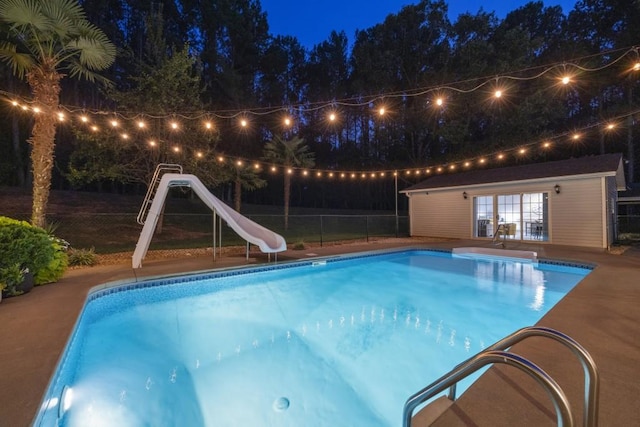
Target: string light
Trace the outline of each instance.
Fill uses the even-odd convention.
[[[438,90],[442,90],[443,86],[435,88],[418,89],[395,94],[384,94],[365,100],[369,105],[377,99],[388,97],[402,96],[406,97],[419,96]],[[589,69],[573,64],[562,64],[563,68],[572,67],[585,72],[598,71],[608,67],[620,61],[628,52],[596,69]],[[83,123],[91,123],[86,113],[78,114],[78,109],[62,106],[60,107],[70,113],[69,121],[78,120]],[[15,99],[9,99],[10,104],[24,111],[31,111],[35,114],[42,113],[40,107],[29,107],[27,101],[23,104]],[[549,72],[558,68],[558,64],[548,67],[536,75],[531,77],[519,78],[511,76],[499,76],[500,79],[527,80],[540,77]],[[614,130],[618,125],[610,120],[606,123],[598,123],[587,126],[582,132],[586,129],[598,127],[605,130]],[[368,177],[386,176],[383,171],[369,172],[357,171],[349,174],[353,177],[359,175],[363,178]],[[488,80],[468,90],[461,90],[448,85],[445,90],[461,93],[467,93],[477,90],[491,80]],[[546,149],[551,148],[552,144],[549,140],[541,142],[534,142],[525,145],[531,147],[535,145]],[[364,106],[363,102],[352,102],[334,101],[333,105],[338,104],[342,106]],[[577,133],[570,134],[563,134],[550,139],[554,140],[570,135],[571,140],[582,139],[582,133]],[[526,154],[528,150],[524,148],[514,148],[505,150],[509,153]],[[566,85],[573,82],[571,75],[565,74],[560,80],[561,84]],[[506,93],[504,88],[497,88],[494,92],[495,98],[503,98]],[[506,155],[502,153],[485,153],[485,155],[491,157],[495,156],[500,160],[506,159]],[[65,112],[53,112],[50,114],[57,114],[58,120],[67,122]],[[619,124],[621,118],[638,115],[640,111],[636,111],[615,118]],[[121,122],[113,118],[107,122],[114,128],[121,126]],[[487,160],[483,157],[472,160],[479,165],[485,165]],[[382,105],[377,111],[380,116],[386,115],[388,110]],[[140,130],[148,126],[141,119],[135,122]],[[437,97],[434,103],[439,106],[445,105],[443,97]],[[213,129],[213,123],[208,120],[204,122],[204,129]],[[337,118],[336,112],[331,112],[328,116],[328,120],[334,122]],[[636,61],[632,66],[633,70],[640,71],[640,61]],[[205,115],[232,118],[235,116],[222,116],[214,112],[209,112]],[[132,122],[136,119],[128,118],[120,114],[114,113],[123,120]],[[243,117],[240,122],[241,127],[248,127],[248,120]],[[179,129],[178,123],[174,121],[169,124],[172,129]],[[88,127],[91,131],[98,132],[99,128],[95,124]],[[460,166],[468,167],[472,165],[472,161],[466,160]],[[456,170],[456,164],[444,165],[447,169]],[[159,144],[154,140],[150,140],[148,144],[153,148]],[[107,112],[93,112],[89,114],[101,115],[114,114]],[[129,133],[120,133],[121,139],[129,139]],[[198,159],[204,157],[203,152],[193,152]],[[442,172],[443,166],[434,166],[435,171]],[[181,114],[180,117],[190,120],[198,117],[185,116]],[[286,172],[293,175],[295,168],[289,168]],[[180,147],[176,146],[172,150],[177,153],[181,151]],[[411,170],[403,169],[402,173],[412,174]],[[313,106],[313,109],[327,108],[327,106]],[[284,122],[290,126],[291,122],[288,117]],[[421,171],[417,170],[413,174],[418,177]],[[303,113],[305,106],[297,106]],[[315,174],[320,177],[324,174],[319,171]],[[242,114],[259,114],[251,111]],[[334,172],[326,172],[330,178]],[[425,169],[427,174],[431,173],[431,169]],[[305,176],[310,173],[306,171],[301,173]],[[277,171],[277,167],[273,166],[272,171]],[[154,119],[168,118],[164,117],[154,117]],[[393,172],[394,176],[397,176],[397,172]]]

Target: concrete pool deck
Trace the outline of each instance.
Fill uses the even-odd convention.
[[[28,426],[33,420],[46,387],[90,288],[108,282],[236,266],[253,265],[266,262],[266,256],[253,251],[248,262],[244,255],[220,257],[214,264],[210,255],[145,261],[142,268],[134,272],[127,260],[119,264],[69,270],[58,283],[35,288],[30,294],[2,300],[0,308],[0,427]],[[631,249],[620,256],[582,248],[513,243],[507,245],[507,249],[538,251],[538,257],[590,263],[598,266],[537,324],[562,331],[582,344],[594,358],[600,373],[599,426],[640,426],[640,300],[640,251]],[[556,426],[555,411],[549,399],[534,381],[515,369],[505,366],[495,366],[484,375],[433,425],[442,426]],[[545,338],[531,338],[513,347],[513,351],[531,360],[551,375],[560,385],[569,398],[576,426],[582,424],[584,375],[579,363],[573,354],[560,344]],[[430,241],[415,239],[388,239],[367,243],[316,247],[299,251],[289,250],[279,255],[279,261],[285,261],[356,252],[405,247],[446,248],[477,246],[491,247],[485,242],[464,240]],[[424,378],[425,386],[436,379]]]

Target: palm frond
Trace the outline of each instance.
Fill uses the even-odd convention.
[[[0,0],[0,20],[10,24],[15,29],[30,26],[40,29],[46,27],[47,23],[47,18],[42,12],[41,6],[46,2],[35,0]]]
[[[0,61],[8,63],[11,68],[13,73],[20,78],[23,78],[26,73],[34,64],[33,58],[30,54],[18,53],[15,44],[6,41],[4,42],[0,42]]]

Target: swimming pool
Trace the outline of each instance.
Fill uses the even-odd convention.
[[[233,425],[276,426],[395,426],[401,424],[403,404],[408,397],[461,362],[516,329],[533,324],[591,270],[577,266],[486,258],[467,259],[436,251],[406,250],[375,254],[361,254],[333,259],[225,271],[204,275],[141,282],[95,291],[90,295],[46,393],[35,426],[142,425],[228,426]],[[460,392],[469,386],[470,380],[459,385]]]

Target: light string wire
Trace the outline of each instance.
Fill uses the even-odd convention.
[[[336,100],[329,103],[311,103],[288,106],[268,107],[251,110],[220,110],[213,112],[159,114],[145,113],[128,114],[115,111],[88,110],[78,107],[61,106],[56,113],[63,120],[62,110],[73,115],[81,111],[84,123],[90,122],[84,119],[89,115],[107,116],[112,120],[116,118],[127,121],[150,119],[178,119],[189,120],[245,117],[249,115],[265,115],[297,109],[303,113],[337,106],[352,107],[368,106],[386,98],[423,96],[432,92],[452,91],[459,93],[470,93],[478,90],[490,83],[502,79],[507,80],[524,81],[537,79],[561,67],[565,72],[568,66],[584,72],[596,72],[611,67],[633,53],[638,62],[638,46],[634,46],[581,57],[567,62],[560,62],[545,66],[532,67],[512,72],[518,74],[542,68],[542,71],[530,76],[505,75],[468,79],[432,87],[417,88],[410,91],[402,91]],[[557,135],[514,147],[498,150],[461,161],[452,161],[417,167],[376,170],[343,170],[288,167],[259,160],[221,154],[214,154],[218,160],[252,164],[259,170],[263,164],[273,170],[283,169],[287,172],[300,171],[305,175],[314,172],[318,175],[337,175],[341,177],[375,177],[398,173],[419,175],[423,173],[428,175],[434,172],[450,171],[468,167],[475,162],[485,165],[489,158],[500,156],[516,151],[522,151],[540,144],[548,144],[572,134],[572,132],[564,132]],[[32,101],[0,89],[0,94],[15,106],[27,111],[43,113]],[[590,68],[579,65],[578,61],[611,54],[621,52],[619,56],[599,67]],[[640,109],[585,126],[575,132],[582,132],[605,125],[609,126],[627,117],[638,114]],[[453,85],[477,81],[482,79],[486,80],[469,89],[460,89]],[[640,67],[637,62],[632,69],[637,71]],[[367,99],[366,101],[349,102],[356,99]],[[125,139],[129,138],[128,134],[121,134]],[[229,112],[221,116],[220,112]],[[203,156],[198,152],[198,157]],[[574,137],[578,134],[573,132]]]
[[[437,93],[449,91],[464,94],[472,93],[493,82],[502,80],[529,81],[538,79],[553,71],[561,68],[565,71],[572,68],[585,72],[598,72],[613,66],[633,53],[637,60],[640,56],[638,46],[626,47],[584,56],[561,62],[526,68],[514,71],[509,74],[485,76],[451,82],[440,85],[429,86],[399,91],[395,91],[366,96],[357,96],[322,102],[297,103],[272,107],[257,107],[246,109],[224,109],[207,111],[189,112],[156,113],[150,112],[129,112],[107,111],[88,109],[82,107],[62,105],[58,107],[71,114],[79,113],[95,115],[117,116],[126,120],[134,120],[144,116],[153,119],[179,118],[187,120],[194,120],[206,118],[232,119],[245,116],[263,116],[281,112],[289,112],[294,110],[301,114],[307,113],[338,106],[345,107],[364,107],[386,99],[423,96],[433,92]],[[580,65],[579,62],[596,57],[609,56],[618,53],[617,57],[601,66],[591,68]],[[9,100],[21,99],[23,104],[33,105],[35,101],[30,101],[18,95],[12,94],[5,91],[0,91]],[[482,80],[483,81],[468,89],[463,89],[457,86]],[[517,76],[523,73],[539,69],[543,70],[531,76]]]

